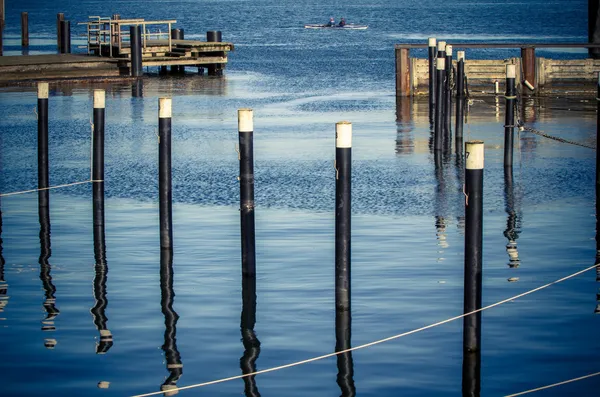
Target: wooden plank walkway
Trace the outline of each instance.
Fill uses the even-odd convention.
[[[122,46],[119,57],[109,57],[96,55],[78,54],[60,54],[9,56],[0,56],[0,82],[4,85],[14,82],[30,80],[50,79],[55,80],[69,79],[118,77],[129,78],[130,58],[130,49],[126,46]],[[172,40],[172,46],[169,52],[168,40],[149,40],[142,54],[142,67],[148,67],[192,66],[199,68],[209,68],[218,68],[222,70],[228,61],[227,52],[232,51],[234,47],[232,43],[214,42],[207,42],[188,40]]]

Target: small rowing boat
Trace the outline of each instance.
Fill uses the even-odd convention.
[[[338,29],[359,30],[364,30],[368,28],[368,26],[366,25],[351,24],[347,24],[343,26],[339,26],[338,24],[334,25],[324,24],[307,24],[303,27],[309,29]]]

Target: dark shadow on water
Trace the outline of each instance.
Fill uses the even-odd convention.
[[[51,255],[51,241],[50,236],[51,232],[49,208],[49,190],[43,190],[38,192],[38,203],[40,230],[39,236],[41,249],[39,258],[40,270],[40,276],[45,294],[45,299],[43,305],[46,315],[42,323],[42,331],[47,332],[51,332],[55,331],[55,320],[60,312],[56,306],[56,289],[52,281],[51,270],[51,264],[48,262]],[[44,345],[49,349],[53,349],[57,343],[56,339],[52,338],[45,338]]]
[[[511,167],[504,167],[504,179],[505,183],[504,187],[505,209],[507,216],[507,225],[504,234],[508,241],[506,246],[506,250],[509,257],[509,261],[508,266],[512,268],[519,267],[520,261],[518,253],[517,240],[521,231],[521,217],[518,212],[517,202],[514,190],[513,171]]]
[[[353,378],[354,373],[353,364],[352,351],[341,353],[336,356],[338,372],[337,377],[337,383],[340,387],[341,393],[340,397],[352,397],[356,395],[356,390]],[[335,324],[336,338],[336,344],[335,351],[338,352],[346,350],[351,348],[351,310],[336,310]]]
[[[412,115],[413,107],[413,103],[412,98],[407,98],[399,97],[396,101],[396,126],[397,130],[396,145],[396,154],[412,154],[414,151],[414,136],[413,138],[414,123]]]
[[[240,322],[240,326],[242,341],[244,348],[244,353],[240,360],[240,366],[243,375],[256,372],[256,361],[260,354],[260,348],[261,344],[255,333],[254,329],[256,321],[256,308],[257,304],[256,287],[256,278],[242,276],[242,309]],[[243,378],[244,384],[244,393],[246,397],[260,397],[261,395],[256,385],[255,376],[248,376]]]
[[[3,251],[2,228],[2,211],[0,205],[0,313],[3,313],[8,303],[9,296],[8,295],[8,285],[5,279],[5,260],[3,256]]]
[[[183,366],[176,342],[176,327],[179,317],[177,313],[173,308],[174,299],[175,295],[173,287],[173,250],[161,249],[160,258],[160,277],[161,299],[161,307],[165,320],[165,324],[164,343],[161,349],[164,351],[166,364],[169,375],[161,386],[161,390],[168,396],[178,393],[176,391],[169,391],[177,387],[177,383],[183,373]]]

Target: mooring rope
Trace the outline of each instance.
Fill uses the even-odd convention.
[[[506,127],[510,127],[519,128],[520,131],[527,131],[542,137],[556,141],[562,143],[570,144],[591,149],[596,150],[595,146],[585,144],[551,135],[544,132],[525,125],[525,123],[520,119],[518,109],[519,95],[515,95],[517,96],[505,97],[507,99],[516,99],[514,103],[514,111],[516,122],[514,126],[503,126]],[[486,101],[481,99],[475,100],[471,99],[468,104],[470,106],[474,105],[475,102],[479,102],[488,105]],[[488,104],[495,108],[497,105]]]
[[[526,126],[522,124],[518,126],[522,130],[527,131],[540,136],[559,142],[564,143],[575,145],[595,150],[597,148],[594,146],[588,145],[581,143],[554,136],[548,134],[530,127]]]
[[[572,379],[560,382],[549,385],[536,388],[514,394],[507,395],[504,397],[513,397],[520,396],[526,394],[532,393],[538,391],[543,390],[562,385],[589,378],[600,375],[600,371],[595,373],[589,374],[587,375]]]
[[[83,181],[65,184],[59,185],[43,188],[32,189],[23,191],[12,192],[8,193],[0,193],[0,197],[4,197],[23,194],[35,192],[60,188],[66,187],[83,184],[90,183],[99,182],[103,182],[103,180],[94,180],[90,179],[90,180]]]
[[[544,285],[473,311],[440,321],[436,323],[382,339],[371,342],[344,350],[323,355],[299,361],[250,373],[233,376],[191,385],[174,388],[169,390],[169,392],[179,391],[227,382],[233,380],[239,379],[280,370],[305,364],[357,350],[366,348],[413,334],[451,322],[476,313],[481,312],[512,301],[562,282],[598,267],[600,264],[596,264],[587,268]],[[147,397],[161,394],[165,391],[160,391],[136,395],[130,397]]]

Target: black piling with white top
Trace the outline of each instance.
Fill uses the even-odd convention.
[[[505,110],[505,118],[504,161],[504,167],[512,167],[513,165],[514,117],[514,106],[516,98],[515,82],[516,76],[516,65],[506,65],[506,90],[505,97],[506,101]]]
[[[484,149],[484,143],[479,141],[466,142],[465,154],[465,243],[464,256],[465,260],[464,271],[464,313],[469,313],[481,308],[482,296],[482,223],[483,191]],[[463,346],[465,352],[473,352],[480,349],[481,331],[480,327],[481,321],[481,311],[463,318]]]
[[[238,118],[239,152],[240,172],[239,176],[240,184],[240,213],[241,235],[242,271],[243,276],[252,277],[256,274],[255,243],[254,182],[253,141],[253,113],[252,109],[238,109]]]
[[[457,156],[462,156],[463,140],[464,108],[465,104],[465,98],[464,79],[465,75],[464,68],[465,55],[464,51],[457,51],[457,68],[456,91],[456,107],[455,130],[455,148]]]
[[[335,227],[335,305],[337,310],[350,310],[351,298],[351,162],[352,140],[352,123],[345,121],[336,123],[336,153],[335,168],[336,174]]]
[[[49,186],[49,164],[48,141],[48,108],[49,86],[47,82],[39,82],[37,86],[37,101],[38,135],[38,189],[47,189]],[[40,190],[38,193],[38,206],[49,206],[48,190]]]
[[[452,89],[451,84],[453,68],[453,49],[451,45],[446,45],[445,58],[445,71],[444,98],[444,140],[446,144],[446,150],[451,146],[451,124],[452,102]]]
[[[434,134],[434,150],[442,150],[443,142],[443,114],[444,92],[445,57],[437,57],[436,74],[436,102],[435,111]]]
[[[428,55],[429,77],[429,108],[430,118],[434,118],[433,117],[435,111],[436,97],[436,51],[437,53],[436,44],[436,38],[429,38],[428,43]]]
[[[93,127],[92,150],[93,211],[94,225],[94,233],[98,232],[98,228],[104,228],[104,155],[105,123],[105,90],[98,89],[93,92]]]
[[[159,98],[159,201],[160,223],[160,243],[161,249],[173,250],[172,220],[172,201],[171,158],[171,130],[172,102],[172,98]]]

